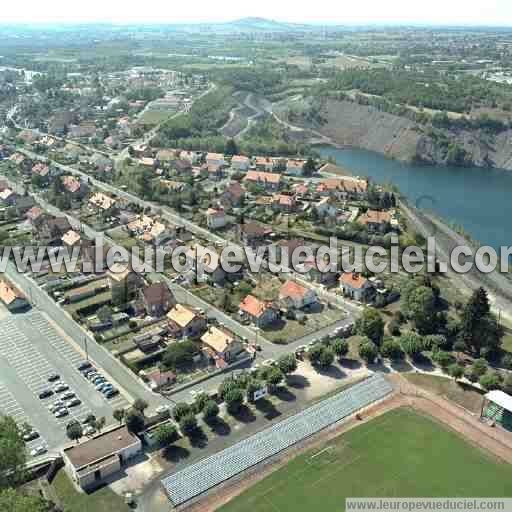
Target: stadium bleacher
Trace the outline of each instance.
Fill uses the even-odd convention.
[[[249,468],[263,461],[302,440],[339,421],[354,413],[360,409],[386,397],[393,389],[389,382],[381,375],[376,374],[346,390],[274,425],[222,451],[204,459],[162,480],[162,483],[169,498],[176,507]]]

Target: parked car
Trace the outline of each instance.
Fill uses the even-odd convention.
[[[58,409],[54,412],[54,416],[57,418],[63,417],[69,414],[69,412],[65,407],[61,407],[63,408]]]
[[[53,391],[50,389],[45,389],[39,393],[39,398],[42,399],[46,398],[53,395]]]
[[[64,400],[69,400],[75,397],[75,393],[72,391],[67,391],[61,395],[61,398]]]
[[[105,385],[100,391],[104,394],[105,394],[109,391],[113,389],[113,385],[109,383],[110,384]]]
[[[83,430],[83,434],[86,435],[91,435],[95,433],[96,431],[94,427],[90,425],[87,425]]]
[[[60,400],[58,400],[54,402],[48,407],[49,411],[53,413],[54,412],[63,407],[64,407],[64,402]]]
[[[97,373],[97,371],[95,367],[92,366],[82,371],[82,374],[86,377],[93,373]]]
[[[115,389],[117,388],[113,388],[111,389],[105,393],[106,398],[111,398],[119,394],[119,390]]]
[[[73,407],[81,404],[81,403],[80,399],[79,399],[75,397],[76,398],[74,398],[70,400],[65,403],[66,407]]]
[[[45,446],[41,445],[40,445],[31,450],[30,455],[33,457],[35,457],[43,454],[47,452],[47,448]]]
[[[86,369],[92,366],[90,362],[91,361],[86,360],[81,362],[80,362],[77,367],[79,371],[85,370]]]
[[[92,381],[94,385],[98,385],[98,384],[106,382],[106,378],[102,376],[95,377]]]
[[[164,414],[169,411],[169,406],[163,405],[156,407],[156,413],[159,414]]]
[[[23,439],[25,442],[29,442],[39,437],[39,433],[37,431],[31,430],[33,431],[28,432],[23,435]]]
[[[86,425],[90,423],[91,423],[96,420],[96,418],[94,414],[89,414],[82,420],[82,424]]]
[[[69,386],[66,384],[62,382],[61,382],[54,387],[54,391],[57,393],[59,393],[65,391],[69,389]]]
[[[92,371],[85,377],[89,380],[91,380],[99,376],[100,374],[96,371]]]
[[[58,374],[54,373],[53,373],[49,375],[47,379],[49,382],[53,382],[56,381],[60,379],[60,376]]]

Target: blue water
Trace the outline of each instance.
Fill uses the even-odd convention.
[[[324,158],[332,155],[340,166],[347,168],[355,175],[366,176],[378,183],[391,183],[397,186],[412,204],[432,211],[450,223],[462,226],[471,237],[483,244],[495,247],[512,245],[512,172],[497,169],[477,168],[466,168],[416,165],[388,159],[379,154],[363,150],[342,150],[327,146],[319,146],[315,148]]]

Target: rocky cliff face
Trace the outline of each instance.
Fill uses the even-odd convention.
[[[472,131],[466,130],[436,130],[437,134],[433,134],[429,129],[406,118],[380,111],[374,107],[362,105],[349,101],[328,100],[323,105],[320,113],[325,122],[314,127],[316,131],[328,137],[337,144],[356,147],[381,153],[391,158],[407,161],[420,161],[425,163],[442,165],[446,164],[469,165],[484,167],[494,167],[512,170],[512,129],[492,136],[479,130]]]

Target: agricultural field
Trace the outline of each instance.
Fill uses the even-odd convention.
[[[467,497],[504,497],[510,495],[510,466],[497,460],[469,444],[457,434],[443,427],[432,419],[417,414],[410,409],[400,408],[346,433],[322,447],[299,456],[220,509],[221,512],[266,512],[291,510],[303,512],[320,509],[324,512],[336,512],[344,510],[345,497],[419,497],[423,496],[440,497],[450,496]]]

